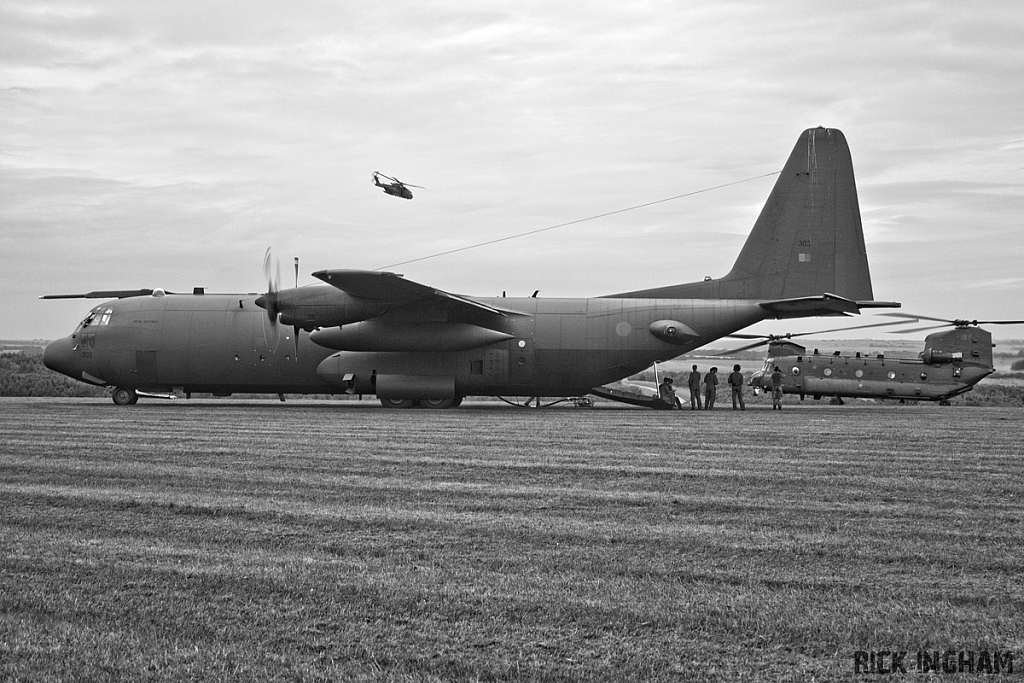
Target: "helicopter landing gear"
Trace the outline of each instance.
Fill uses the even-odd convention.
[[[136,391],[132,389],[128,389],[120,387],[115,387],[111,395],[112,399],[115,404],[120,406],[133,405],[137,403],[139,399],[139,397]]]

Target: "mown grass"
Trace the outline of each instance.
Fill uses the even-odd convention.
[[[127,410],[96,400],[6,400],[0,403],[0,579],[0,680],[126,680],[846,680],[853,677],[854,650],[1014,650],[1016,676],[1024,667],[1024,559],[1020,409],[861,406],[704,413],[601,409],[524,410],[488,405],[449,411],[398,411],[333,403],[146,403]]]

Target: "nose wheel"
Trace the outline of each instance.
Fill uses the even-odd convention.
[[[120,406],[133,405],[138,402],[139,397],[136,390],[119,387],[115,387],[112,393],[112,399],[115,404]]]

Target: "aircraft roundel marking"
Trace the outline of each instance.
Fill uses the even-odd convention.
[[[629,335],[632,331],[632,326],[627,321],[622,321],[616,325],[615,331],[617,335],[621,337],[625,337]]]

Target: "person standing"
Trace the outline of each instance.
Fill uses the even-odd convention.
[[[717,374],[718,368],[713,366],[704,378],[705,388],[705,403],[704,407],[707,411],[713,409],[716,397],[718,380]]]
[[[688,386],[690,394],[691,410],[701,410],[702,408],[700,393],[701,375],[697,368],[697,365],[693,365],[692,370],[688,377]]]
[[[671,377],[666,377],[659,386],[659,399],[665,404],[667,409],[677,408],[682,409],[681,403],[677,396],[673,386],[672,385],[673,381]]]
[[[743,392],[744,377],[741,371],[741,367],[738,363],[733,366],[733,371],[729,376],[727,380],[731,388],[732,406],[734,410],[745,410],[745,406]]]
[[[784,378],[783,374],[780,370],[779,366],[774,366],[774,370],[771,376],[772,396],[773,410],[782,410],[781,402],[783,395],[783,384]]]

